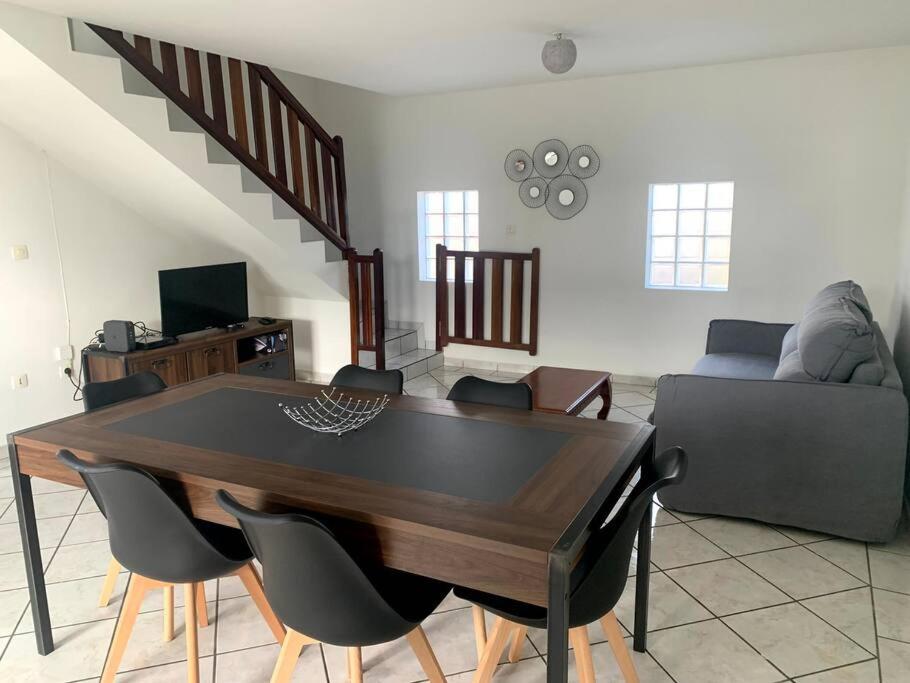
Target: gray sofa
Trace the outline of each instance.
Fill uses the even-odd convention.
[[[726,515],[803,528],[866,541],[883,542],[893,539],[901,517],[907,464],[908,406],[893,358],[860,287],[850,280],[827,287],[809,302],[802,320],[794,325],[716,319],[709,326],[706,354],[688,375],[666,375],[659,380],[654,415],[658,452],[672,445],[682,445],[690,457],[686,481],[661,493],[661,502],[668,508],[691,513]]]

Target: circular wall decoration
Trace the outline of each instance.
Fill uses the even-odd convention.
[[[519,188],[519,196],[522,202],[530,208],[538,208],[544,205],[547,201],[548,189],[547,181],[543,178],[539,177],[531,177],[522,182]]]
[[[598,172],[600,165],[599,157],[596,153],[593,148],[587,145],[579,145],[572,150],[568,159],[568,171],[576,177],[585,179],[593,176]]]
[[[564,220],[574,217],[583,209],[587,201],[587,189],[583,181],[572,175],[564,174],[550,181],[546,201],[546,207],[551,216],[560,220]]]
[[[556,139],[551,139],[540,143],[535,149],[533,155],[533,160],[534,168],[543,178],[554,178],[562,174],[567,166],[569,154],[568,149],[564,143]]]
[[[530,155],[522,149],[514,149],[507,155],[504,166],[506,175],[512,180],[516,182],[521,182],[530,177],[533,172],[533,161]]]

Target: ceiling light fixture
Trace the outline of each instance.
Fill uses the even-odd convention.
[[[564,38],[562,33],[557,32],[553,34],[555,38],[546,42],[543,48],[541,56],[542,62],[546,69],[552,73],[559,74],[566,73],[574,66],[577,56],[577,51],[575,43],[570,39]]]

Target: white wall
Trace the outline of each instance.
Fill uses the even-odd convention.
[[[157,278],[158,269],[240,260],[244,256],[196,236],[186,237],[151,224],[77,174],[52,159],[48,162],[60,252],[59,260],[54,234],[47,164],[41,151],[7,128],[0,126],[0,289],[3,300],[0,316],[0,434],[80,411],[81,403],[72,402],[73,387],[59,376],[53,348],[69,343],[62,286],[65,279],[71,324],[71,342],[77,354],[106,319],[144,320],[152,326],[160,324]],[[24,261],[12,261],[10,247],[17,244],[27,244],[31,257]],[[28,373],[30,387],[13,391],[10,376]],[[263,304],[253,291],[250,310],[255,311]]]
[[[861,282],[889,335],[896,329],[893,306],[897,266],[894,256],[903,194],[910,98],[905,79],[910,63],[910,48],[892,48],[769,60],[547,84],[418,97],[346,97],[360,120],[379,118],[372,156],[378,162],[371,191],[350,191],[351,212],[381,226],[374,245],[384,247],[390,319],[419,321],[432,331],[435,305],[433,284],[418,283],[415,193],[420,190],[479,189],[482,249],[542,250],[540,348],[536,363],[611,369],[619,374],[655,377],[667,371],[686,371],[703,350],[707,325],[711,318],[732,317],[774,321],[794,321],[811,294],[829,282],[849,277]],[[650,182],[729,180],[736,182],[730,291],[726,293],[667,292],[644,289],[647,191]],[[517,146],[529,150],[546,137],[559,137],[569,146],[592,144],[602,159],[600,174],[588,181],[589,201],[583,212],[571,221],[555,221],[542,209],[525,209],[502,169],[506,153]],[[527,354],[450,345],[446,356],[529,363]],[[515,236],[505,234],[509,223],[518,227]],[[359,151],[348,143],[348,160]]]
[[[896,330],[894,346],[895,361],[903,381],[905,394],[910,398],[910,138],[906,146],[907,154],[903,210],[897,253],[898,275],[895,285],[894,316]],[[910,471],[907,478],[910,480]]]

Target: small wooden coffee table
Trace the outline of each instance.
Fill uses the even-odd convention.
[[[602,371],[594,371],[542,366],[517,381],[528,384],[532,388],[533,409],[542,412],[577,416],[598,396],[603,397],[603,406],[597,415],[597,419],[606,420],[611,406],[611,373]]]

